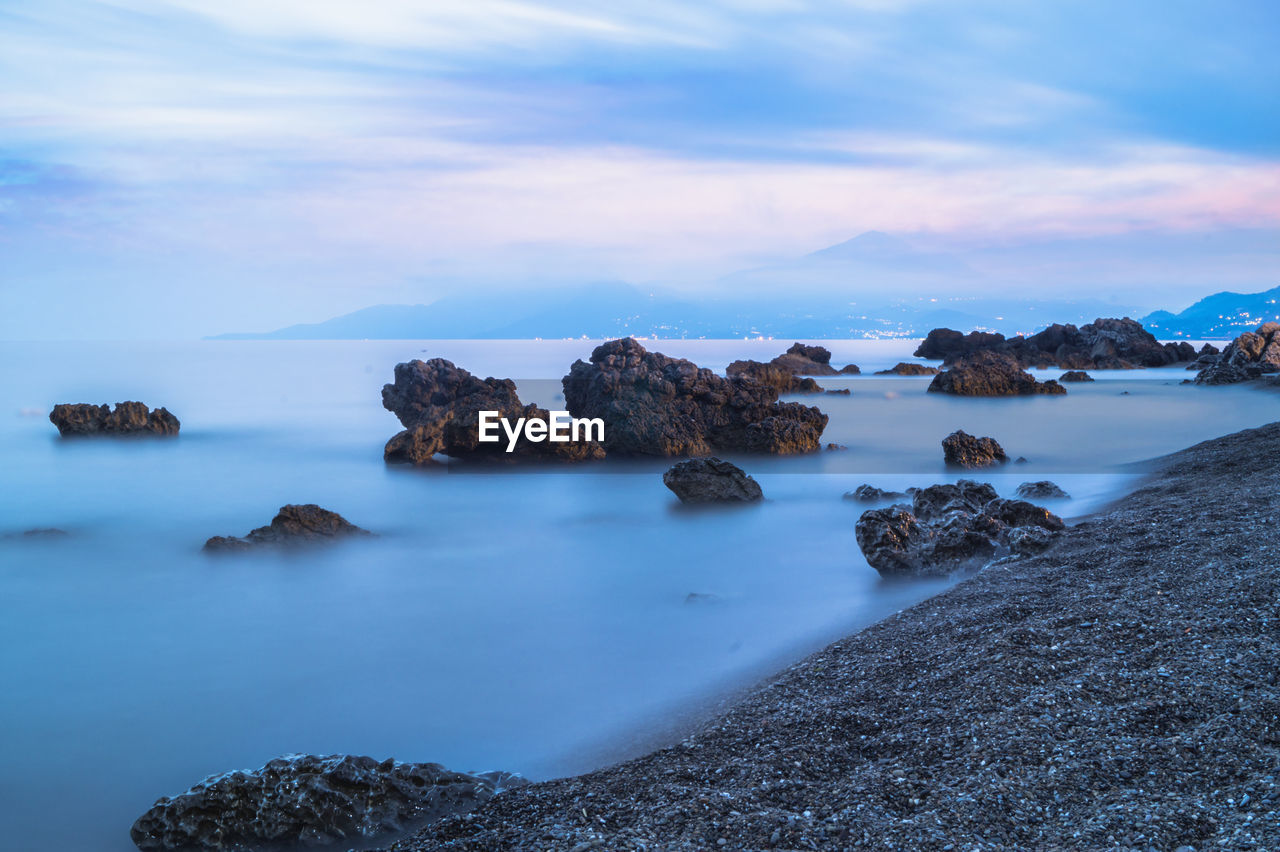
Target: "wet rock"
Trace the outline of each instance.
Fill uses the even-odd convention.
[[[269,525],[255,529],[243,537],[216,536],[206,540],[203,550],[213,552],[245,551],[261,547],[293,546],[326,543],[349,537],[373,535],[368,531],[357,527],[338,514],[313,504],[290,504],[282,507]]]
[[[780,394],[822,393],[823,389],[814,379],[800,376],[772,362],[762,362],[751,360],[739,360],[731,363],[726,372],[730,378],[748,378],[773,388]]]
[[[995,439],[988,437],[975,437],[960,429],[943,439],[944,460],[947,465],[973,469],[1003,463],[1008,460],[1005,451]]]
[[[497,442],[480,442],[478,415],[480,411],[497,411],[499,416],[515,423],[519,418],[548,420],[549,410],[521,403],[511,379],[480,378],[444,359],[436,358],[428,361],[416,360],[395,365],[394,382],[382,388],[382,405],[397,416],[405,430],[392,437],[384,448],[384,460],[389,463],[406,463],[421,466],[433,464],[436,454],[465,459],[508,462],[531,459],[574,461],[604,457],[604,449],[596,441],[536,442],[520,439],[511,453],[507,453],[508,442],[504,436]]]
[[[900,362],[893,367],[885,370],[877,371],[875,375],[925,376],[938,374],[941,371],[936,367],[916,363]]]
[[[1019,500],[1002,500],[989,484],[963,480],[955,484],[938,485],[916,491],[911,508],[901,505],[864,512],[854,528],[858,544],[869,564],[885,577],[943,576],[968,567],[975,567],[1005,555],[1037,552],[1047,547],[1064,526],[1060,519],[1042,508]]]
[[[1059,382],[1094,382],[1094,378],[1084,371],[1078,370],[1072,370],[1064,373],[1058,379]]]
[[[576,361],[563,381],[567,409],[576,417],[601,418],[604,423],[604,446],[608,453],[621,455],[704,456],[720,451],[790,454],[817,451],[829,417],[816,408],[793,402],[779,403],[777,390],[748,379],[724,378],[687,360],[647,352],[639,342],[626,338],[601,344],[592,353],[590,362]]]
[[[845,493],[842,499],[860,502],[879,502],[899,499],[908,496],[902,492],[883,490],[868,484],[864,484],[857,487],[854,491]]]
[[[1014,492],[1018,497],[1026,499],[1070,499],[1070,495],[1053,482],[1049,481],[1033,481],[1021,483]]]
[[[1139,323],[1131,319],[1100,318],[1091,323],[1077,328],[1074,324],[1054,324],[1032,336],[1007,338],[999,334],[976,332],[965,335],[950,329],[933,329],[915,352],[916,357],[940,358],[949,364],[981,352],[1011,355],[1020,366],[1059,367],[1070,370],[1125,369],[1162,366],[1195,359],[1196,351],[1186,342],[1162,344]]]
[[[762,489],[755,480],[734,464],[713,457],[688,460],[675,465],[664,473],[662,482],[684,503],[722,503],[755,502],[763,499]]]
[[[1221,354],[1211,361],[1212,355],[1208,353],[1205,358],[1206,364],[1195,377],[1195,383],[1205,385],[1221,385],[1253,380],[1269,374],[1280,372],[1280,323],[1270,322],[1262,325],[1254,331],[1241,334],[1225,347]]]
[[[56,404],[49,415],[50,421],[57,427],[61,437],[100,435],[114,436],[137,435],[173,436],[179,434],[180,421],[164,407],[149,410],[146,404],[135,401],[118,402],[113,409],[107,405],[79,404]]]
[[[453,772],[433,763],[408,763],[345,755],[293,755],[273,760],[257,770],[229,772],[210,777],[178,796],[162,798],[135,822],[130,833],[134,843],[143,852],[178,850],[233,852],[326,847],[345,849],[352,843],[414,828],[436,819],[470,811],[505,787],[523,785],[523,779],[503,773],[469,774]]]
[[[953,363],[951,368],[936,375],[929,386],[928,391],[965,396],[979,396],[986,397],[1036,395],[1040,394],[1053,395],[1066,394],[1066,389],[1052,379],[1041,383],[1020,367],[1016,359],[1010,355],[991,352],[978,352]]]
[[[831,389],[824,391],[828,395],[851,395],[851,390],[847,388],[842,388],[840,389]]]

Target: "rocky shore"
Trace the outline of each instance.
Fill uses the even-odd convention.
[[[505,792],[464,817],[448,818],[391,847],[396,852],[527,849],[590,850],[796,849],[1025,850],[1068,849],[1253,850],[1280,849],[1280,556],[1273,531],[1280,498],[1274,484],[1280,472],[1280,423],[1200,444],[1160,461],[1148,483],[1108,511],[1069,528],[1042,554],[990,567],[951,590],[832,645],[793,666],[676,745],[609,769]]]

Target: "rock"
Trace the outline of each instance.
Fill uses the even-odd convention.
[[[396,415],[405,429],[390,439],[384,449],[384,460],[389,463],[406,463],[422,466],[433,464],[436,454],[465,459],[509,462],[530,459],[569,461],[602,458],[605,450],[596,441],[538,442],[518,440],[512,453],[506,452],[508,443],[505,437],[497,442],[479,442],[478,411],[499,411],[499,416],[514,422],[519,418],[548,420],[549,410],[521,403],[511,379],[479,378],[443,359],[436,358],[425,362],[420,360],[396,364],[393,383],[382,388],[383,406]]]
[[[970,435],[962,430],[958,430],[943,439],[944,459],[947,465],[968,468],[976,468],[1005,463],[1008,459],[1002,447],[994,439],[987,437],[980,438]]]
[[[932,366],[915,363],[900,362],[893,367],[885,370],[877,371],[875,375],[925,376],[923,375],[936,375],[941,371],[937,368]]]
[[[828,417],[818,409],[793,402],[779,403],[777,390],[748,379],[726,379],[687,360],[647,352],[639,342],[626,338],[601,344],[592,353],[590,362],[576,361],[563,381],[566,406],[574,417],[602,418],[604,425],[604,448],[612,455],[703,456],[722,451],[792,454],[818,450]]]
[[[56,404],[49,415],[49,419],[58,429],[62,437],[98,435],[120,436],[125,435],[144,435],[173,436],[179,434],[180,421],[164,407],[151,410],[143,403],[135,401],[116,403],[114,410],[107,405],[79,404]]]
[[[212,776],[177,796],[161,798],[133,824],[130,834],[139,850],[203,850],[233,852],[267,849],[333,847],[346,850],[350,844],[421,826],[429,821],[470,811],[506,787],[523,785],[523,779],[503,773],[463,774],[432,763],[407,763],[346,755],[295,755],[275,759],[255,771],[240,770]]]
[[[325,543],[348,537],[373,535],[369,532],[350,523],[340,515],[313,504],[291,505],[282,506],[270,525],[254,529],[244,537],[215,536],[207,540],[203,549],[211,552],[242,551],[260,547],[291,546]]]
[[[751,360],[739,360],[731,363],[725,372],[729,378],[749,378],[773,388],[780,394],[819,393],[823,392],[823,388],[812,378],[801,378],[794,373],[772,362],[767,363]]]
[[[916,492],[911,508],[901,505],[864,512],[855,527],[856,539],[869,564],[885,577],[943,576],[964,568],[979,565],[1003,555],[1037,552],[1050,544],[1054,536],[1065,527],[1061,520],[1044,509],[1022,501],[1001,499],[990,485],[963,479],[955,484],[936,485]]]
[[[902,492],[883,490],[868,484],[864,484],[857,487],[854,491],[845,493],[842,499],[861,502],[879,502],[899,499],[908,496]]]
[[[1186,342],[1162,344],[1139,323],[1131,319],[1100,318],[1079,328],[1071,324],[1054,324],[1030,337],[1017,336],[1006,339],[1003,335],[983,332],[972,332],[968,335],[949,329],[933,329],[914,353],[917,357],[939,358],[950,364],[979,353],[988,352],[1011,355],[1020,366],[1059,367],[1070,370],[1121,369],[1162,366],[1195,359],[1197,352]]]
[[[66,537],[70,534],[62,528],[35,528],[24,530],[20,532],[13,532],[0,535],[0,539],[11,540],[19,539],[24,540],[40,540],[57,539]]]
[[[1065,394],[1067,390],[1055,381],[1038,382],[1033,376],[1021,369],[1017,361],[1010,355],[991,352],[979,352],[954,363],[951,368],[936,375],[928,387],[928,391],[965,396],[1012,396],[1046,394],[1051,395]]]
[[[1209,385],[1231,384],[1260,378],[1265,375],[1280,372],[1280,323],[1270,322],[1262,325],[1255,331],[1241,334],[1225,347],[1216,358],[1210,353],[1205,353],[1201,358],[1206,363],[1194,379],[1196,384]]]
[[[1199,357],[1215,356],[1220,354],[1221,350],[1206,341],[1198,352]]]
[[[825,449],[828,451],[841,451],[848,450],[848,446],[841,444],[832,442],[826,444]]]
[[[847,388],[842,388],[840,389],[831,389],[824,391],[828,395],[851,395],[851,390]]]
[[[722,503],[755,502],[763,499],[762,490],[757,482],[734,464],[713,457],[688,460],[675,465],[664,473],[662,482],[684,503]]]
[[[1086,372],[1079,370],[1072,370],[1064,373],[1058,379],[1059,382],[1092,382],[1096,380]]]
[[[1054,483],[1050,481],[1035,481],[1021,483],[1014,493],[1019,497],[1029,499],[1070,499],[1070,495]]]

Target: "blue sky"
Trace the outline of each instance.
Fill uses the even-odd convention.
[[[1273,2],[848,0],[843,2],[537,3],[514,0],[255,0],[4,1],[0,3],[0,336],[179,337],[316,320],[377,302],[420,302],[461,288],[552,285],[569,280],[624,279],[696,291],[727,272],[795,257],[873,228],[967,257],[1002,251],[1001,283],[1025,293],[1101,287],[1134,303],[1177,306],[1214,287],[1214,259],[1165,262],[1151,246],[1246,233],[1250,251],[1223,264],[1222,286],[1274,286],[1276,252],[1256,250],[1280,224],[1280,5]],[[1130,281],[1078,262],[1104,243],[1096,263],[1134,271]],[[1064,244],[1077,246],[1070,274],[1053,266]]]

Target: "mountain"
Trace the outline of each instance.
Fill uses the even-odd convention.
[[[1180,337],[1230,339],[1267,321],[1280,321],[1280,286],[1259,293],[1245,294],[1223,291],[1204,298],[1177,314],[1162,310],[1147,315],[1141,321],[1153,334],[1163,339]]]

